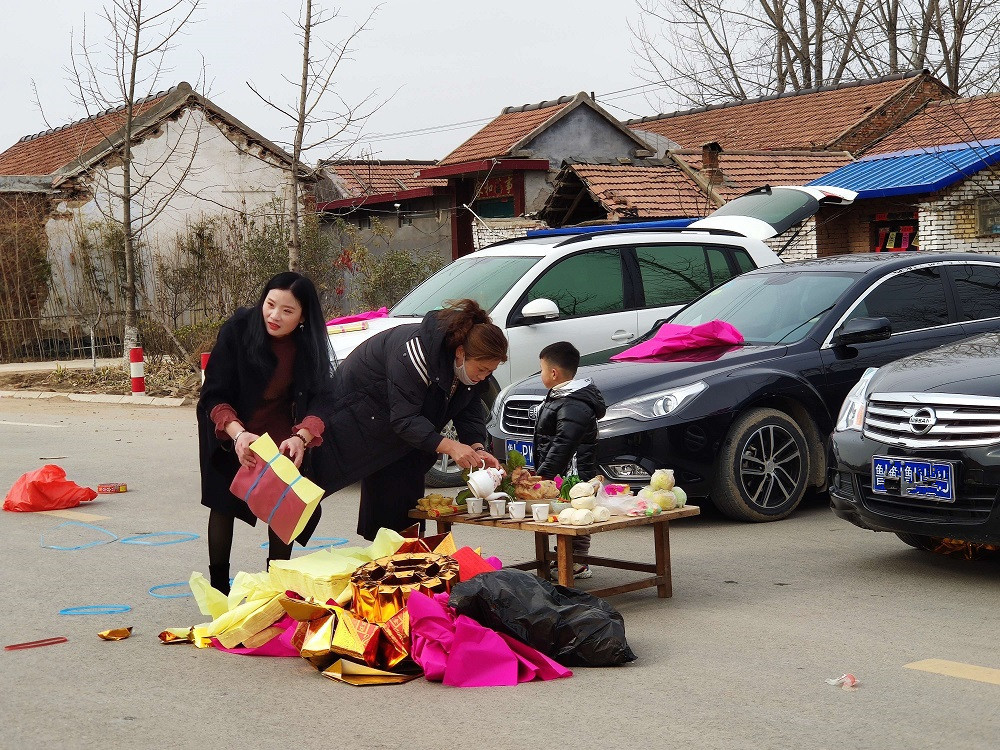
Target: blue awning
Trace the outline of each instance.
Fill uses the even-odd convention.
[[[846,165],[807,184],[840,187],[856,191],[859,199],[896,196],[935,192],[963,180],[1000,161],[1000,138],[976,143],[963,143],[868,156]]]

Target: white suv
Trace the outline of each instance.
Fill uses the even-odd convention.
[[[839,188],[763,188],[731,201],[712,215],[685,228],[611,228],[540,232],[535,236],[498,243],[458,259],[416,287],[392,308],[388,317],[372,320],[364,331],[331,334],[331,342],[338,359],[343,359],[365,338],[395,326],[419,321],[426,312],[440,308],[449,300],[474,298],[508,334],[509,358],[494,374],[500,388],[537,372],[539,350],[560,339],[572,342],[584,355],[618,346],[648,331],[656,321],[668,318],[685,304],[733,276],[758,267],[780,263],[779,257],[762,242],[809,217],[824,203],[850,203],[855,195]],[[451,486],[458,474],[444,456],[427,477],[431,486]]]

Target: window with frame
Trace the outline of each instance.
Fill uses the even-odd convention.
[[[976,212],[977,228],[979,236],[989,236],[1000,235],[1000,194],[978,198],[976,201]]]
[[[890,321],[893,334],[908,331],[945,325],[950,323],[944,283],[940,269],[922,268],[894,276],[875,287],[852,311],[850,319],[861,317],[885,317]]]
[[[1000,317],[1000,267],[982,264],[965,264],[950,266],[959,308],[959,320],[968,321]]]
[[[624,307],[624,288],[620,252],[616,247],[580,253],[559,262],[543,274],[526,293],[526,302],[541,298],[552,300],[558,306],[561,317],[575,317],[622,311]]]
[[[686,303],[712,288],[712,275],[704,247],[700,245],[666,245],[662,246],[641,246],[635,248],[647,307],[672,306]],[[718,266],[725,269],[727,279],[730,274],[723,254]]]

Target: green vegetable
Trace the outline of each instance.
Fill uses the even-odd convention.
[[[507,471],[508,475],[518,468],[522,468],[526,466],[526,458],[521,452],[512,450],[508,452],[507,463]]]
[[[469,489],[465,489],[458,493],[455,500],[457,505],[466,505],[467,500],[472,494]]]
[[[571,475],[564,478],[560,491],[560,497],[566,502],[570,501],[570,497],[569,492],[574,486],[582,481],[578,475]]]

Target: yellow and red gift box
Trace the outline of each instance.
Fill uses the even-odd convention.
[[[324,490],[307,478],[302,476],[290,458],[280,453],[272,438],[266,433],[250,444],[250,449],[260,458],[252,469],[241,466],[230,487],[232,493],[245,501],[256,516],[267,524],[287,545],[301,533],[324,495]]]

